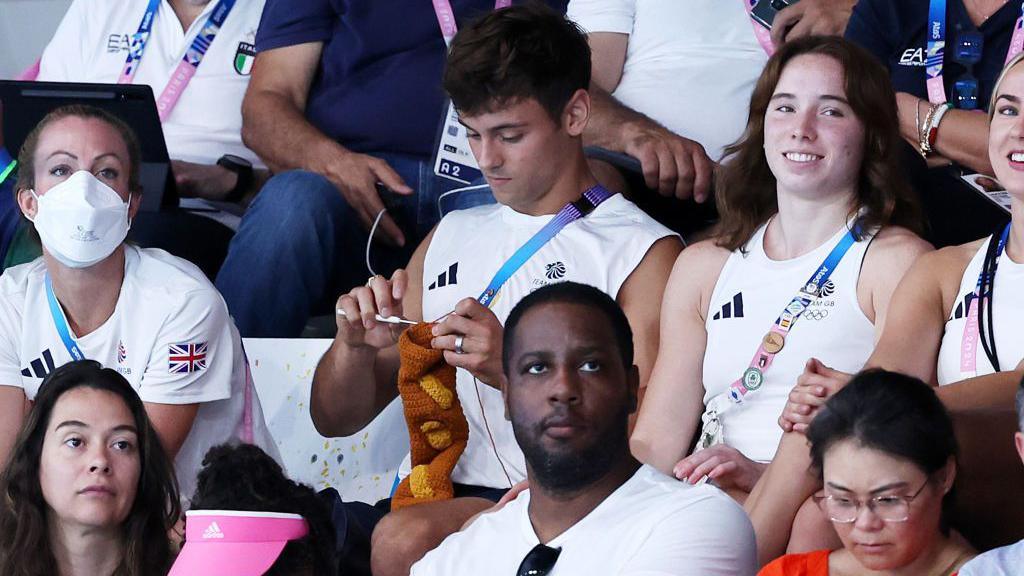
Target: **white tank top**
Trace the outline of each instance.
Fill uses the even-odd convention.
[[[999,259],[993,294],[992,314],[995,319],[994,328],[998,357],[1002,370],[1013,370],[1024,356],[1024,299],[1024,264],[1013,262],[1005,252]],[[971,373],[960,373],[961,346],[969,303],[972,299],[989,245],[991,237],[980,248],[966,268],[961,280],[956,301],[947,319],[938,357],[937,379],[940,386],[975,376]],[[994,373],[994,369],[979,340],[977,344],[976,365],[978,376]],[[986,311],[986,327],[989,318]]]
[[[606,200],[589,215],[568,225],[525,263],[506,283],[492,303],[491,309],[503,323],[516,303],[530,292],[548,284],[570,281],[593,285],[615,298],[622,285],[657,240],[674,234],[619,194]],[[467,297],[478,298],[503,263],[551,219],[551,215],[533,216],[518,213],[506,206],[496,204],[452,212],[443,218],[435,231],[425,256],[423,279],[423,318],[432,320],[452,311],[457,302]],[[505,415],[501,392],[483,383],[476,384],[468,371],[458,368],[456,388],[470,427],[468,445],[451,476],[455,482],[485,487],[506,487],[526,478],[525,462]],[[410,469],[408,456],[400,468],[400,476],[406,476]]]
[[[857,299],[857,285],[862,262],[872,235],[866,235],[862,240],[853,244],[822,289],[822,297],[802,314],[786,337],[785,345],[766,372],[763,387],[746,395],[743,403],[733,407],[721,417],[725,442],[754,461],[771,461],[783,433],[776,422],[790,393],[810,356],[816,357],[829,366],[848,373],[860,370],[874,347],[874,326],[862,311]],[[757,230],[747,244],[748,252],[733,251],[723,268],[713,291],[706,322],[707,342],[703,363],[704,403],[726,391],[746,370],[761,341],[785,307],[814,273],[847,230],[845,226],[831,238],[809,253],[790,260],[771,260],[764,251],[763,238],[767,223]]]

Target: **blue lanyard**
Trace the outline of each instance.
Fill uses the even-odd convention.
[[[775,356],[785,346],[785,339],[795,323],[812,302],[819,298],[825,284],[855,241],[855,231],[859,229],[855,224],[837,243],[816,270],[787,305],[759,346],[748,367],[740,378],[731,384],[727,393],[730,400],[738,405],[746,394],[760,388],[764,380],[764,374],[771,365]]]
[[[523,245],[502,265],[478,299],[484,306],[489,307],[502,287],[514,274],[517,270],[548,242],[552,239],[567,225],[585,216],[614,194],[599,184],[585,191],[579,200],[565,205],[549,222]]]
[[[848,251],[856,241],[854,229],[850,229],[833,248],[826,258],[807,282],[798,292],[777,319],[775,325],[788,329],[804,310],[820,295],[822,288]]]
[[[236,0],[219,0],[204,25],[191,44],[183,59],[194,67],[198,67],[234,5]],[[130,83],[144,54],[161,0],[150,0],[137,31],[132,37],[130,48],[120,82],[125,83]]]
[[[934,103],[938,104],[946,101],[943,82],[944,54],[946,43],[946,15],[947,5],[946,0],[930,0],[928,17],[926,61],[926,81],[929,100]],[[1024,45],[1024,33],[1021,29],[1024,25],[1024,2],[1022,2],[1019,16],[1014,27],[1014,32],[1011,38],[1006,59],[1007,63]]]
[[[928,78],[937,78],[942,76],[945,44],[946,12],[947,5],[945,0],[931,0],[929,7],[927,38],[926,74]]]
[[[57,331],[65,347],[71,356],[73,360],[84,360],[86,357],[70,334],[70,330],[63,312],[54,294],[50,277],[47,273],[44,278],[44,281],[49,308]]]
[[[219,0],[202,28],[193,41],[184,58],[187,61],[195,67],[198,67],[205,54],[209,48],[226,19],[235,4],[236,0]]]
[[[129,52],[122,75],[123,78],[133,78],[137,68],[136,65],[142,58],[144,52],[151,32],[156,13],[159,7],[161,0],[150,0],[137,31],[131,38]]]

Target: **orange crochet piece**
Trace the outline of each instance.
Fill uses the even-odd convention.
[[[450,476],[468,441],[468,425],[456,392],[456,370],[444,361],[443,352],[430,347],[432,324],[420,323],[404,331],[399,340],[400,364],[398,385],[410,438],[412,472],[399,485],[392,499],[391,510],[420,503],[452,499],[453,487]]]

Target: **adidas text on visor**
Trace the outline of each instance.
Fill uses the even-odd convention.
[[[303,539],[310,531],[305,519],[298,514],[222,510],[191,510],[186,513],[186,542],[167,576],[261,576],[272,566],[289,540]]]

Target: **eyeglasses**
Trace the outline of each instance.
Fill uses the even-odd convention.
[[[968,70],[954,82],[954,97],[956,108],[971,110],[977,109],[978,101],[978,81],[973,74],[973,66],[981,60],[984,44],[984,40],[981,33],[974,31],[967,31],[959,34],[955,44],[953,57],[954,61],[964,66]]]
[[[525,556],[516,573],[517,576],[544,576],[550,573],[556,562],[561,552],[561,548],[552,548],[539,543]]]
[[[927,478],[920,488],[912,496],[899,496],[887,495],[874,497],[866,502],[842,496],[829,495],[821,499],[823,503],[824,510],[832,522],[846,524],[855,522],[859,515],[862,505],[866,505],[870,511],[884,521],[893,523],[904,522],[909,519],[910,504],[923,490],[931,480]]]

